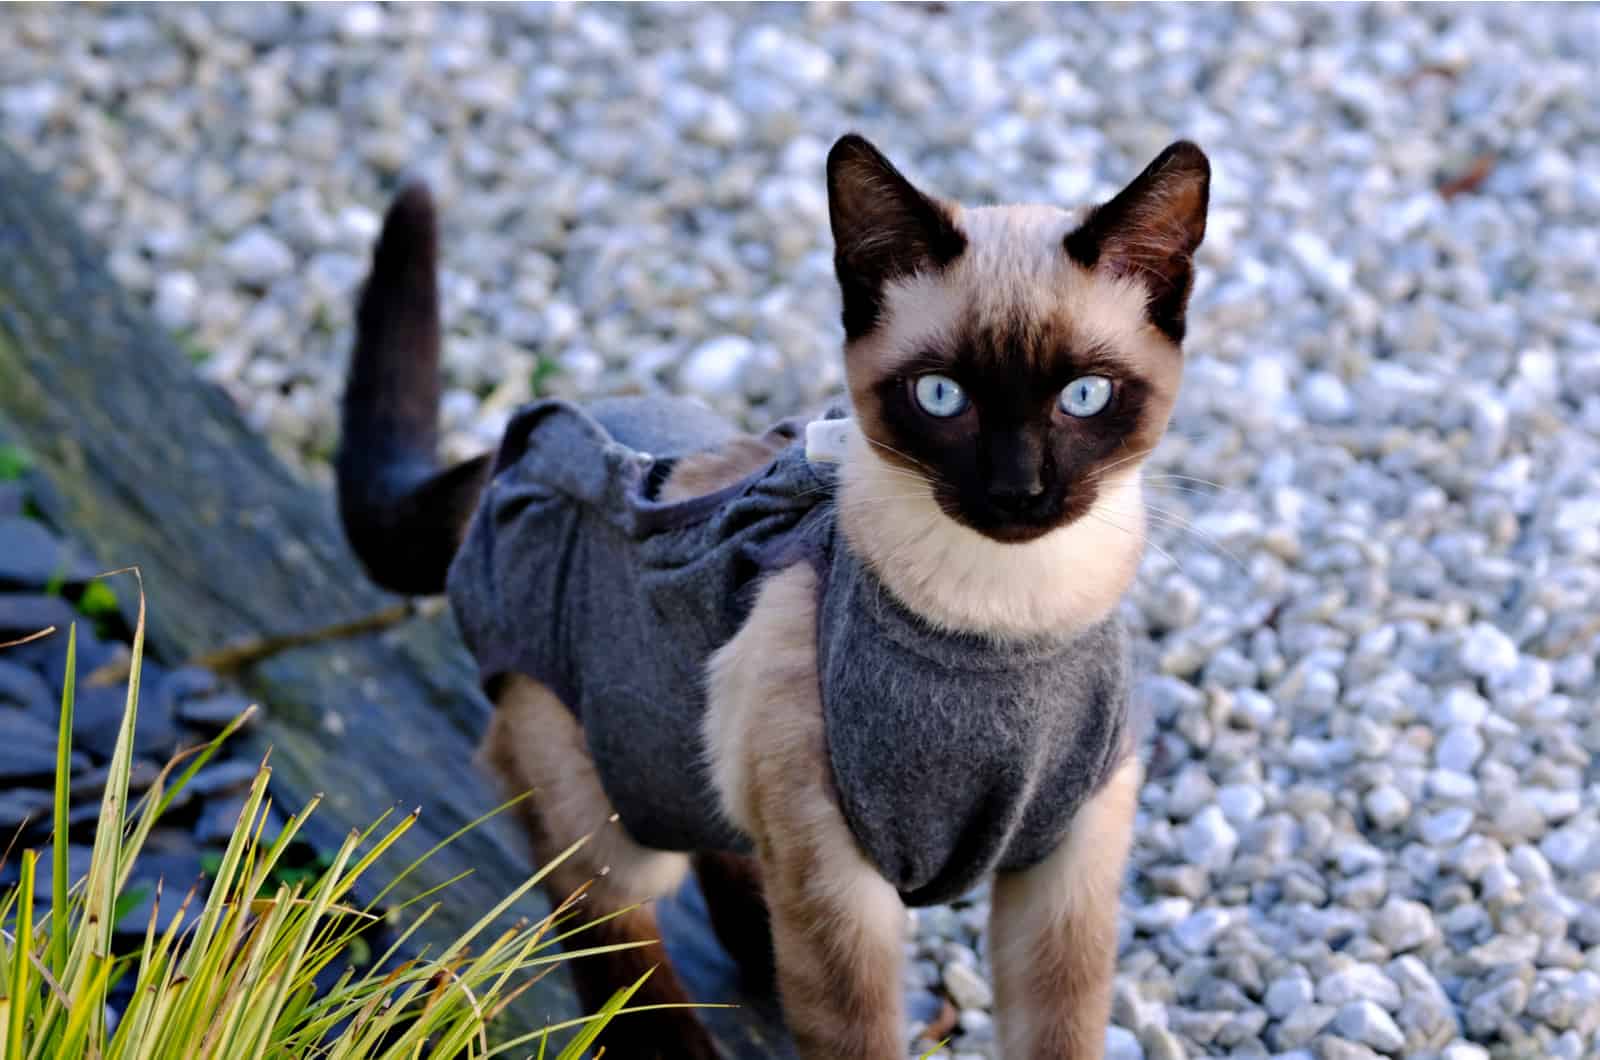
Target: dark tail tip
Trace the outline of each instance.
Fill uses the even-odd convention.
[[[442,591],[447,570],[488,473],[487,456],[441,471],[436,457],[440,392],[440,317],[436,261],[438,245],[436,213],[430,190],[420,182],[404,187],[388,210],[358,306],[356,338],[342,410],[342,438],[336,463],[341,516],[347,538],[375,583],[398,592],[424,594]]]

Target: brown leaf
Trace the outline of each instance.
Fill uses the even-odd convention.
[[[1493,168],[1495,160],[1494,156],[1487,154],[1476,157],[1464,172],[1440,185],[1438,192],[1447,201],[1459,195],[1476,191],[1488,177]]]

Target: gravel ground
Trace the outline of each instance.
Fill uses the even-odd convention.
[[[1075,205],[1109,193],[1177,134],[1201,141],[1215,162],[1213,209],[1192,315],[1186,397],[1150,477],[1155,542],[1130,605],[1158,722],[1126,899],[1111,1056],[1538,1058],[1600,1057],[1600,683],[1600,115],[1592,91],[1600,8],[1587,7],[1232,7],[392,8],[340,6],[10,8],[0,42],[0,131],[67,186],[112,250],[112,266],[308,475],[325,476],[352,296],[387,193],[407,171],[432,178],[445,207],[450,446],[465,453],[491,444],[508,409],[535,393],[686,390],[759,424],[836,388],[841,378],[821,161],[833,136],[859,127],[930,186],[965,200],[1034,199]],[[913,916],[912,1014],[956,1029],[956,1056],[990,1055],[982,897]]]

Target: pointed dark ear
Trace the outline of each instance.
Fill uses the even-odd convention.
[[[1065,238],[1066,251],[1079,264],[1117,276],[1137,276],[1145,282],[1151,292],[1146,312],[1152,324],[1179,343],[1185,331],[1185,312],[1192,281],[1192,257],[1204,237],[1209,194],[1210,165],[1205,155],[1195,144],[1181,140],[1166,148],[1139,176],[1114,198],[1091,212],[1080,227]]]
[[[834,145],[827,158],[827,180],[831,226],[836,248],[835,263],[843,300],[843,320],[847,337],[853,339],[870,331],[878,321],[883,288],[890,280],[947,264],[962,253],[966,244],[947,207],[916,189],[872,144],[857,134],[847,134]]]

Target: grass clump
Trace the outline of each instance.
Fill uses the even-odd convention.
[[[364,930],[383,917],[380,904],[429,854],[405,867],[366,905],[354,903],[353,888],[416,822],[416,812],[353,832],[310,873],[284,871],[283,854],[319,803],[314,797],[270,841],[264,836],[271,769],[263,762],[224,853],[211,869],[209,894],[157,894],[141,945],[116,953],[114,928],[133,898],[129,877],[151,829],[173,798],[245,719],[241,717],[213,741],[170,762],[136,806],[128,802],[145,622],[141,588],[126,706],[102,799],[88,875],[69,884],[67,836],[74,694],[75,628],[68,633],[67,670],[59,728],[48,913],[34,905],[40,853],[22,851],[20,884],[0,898],[0,1060],[235,1060],[239,1058],[372,1058],[544,1056],[551,1032],[576,1031],[556,1060],[578,1060],[644,981],[618,992],[599,1013],[495,1043],[489,1027],[510,1002],[561,961],[623,946],[561,951],[558,945],[571,934],[573,896],[539,921],[493,926],[562,859],[547,865],[436,955],[400,956],[413,934],[439,906],[437,902],[416,913],[387,952],[358,971],[347,955]],[[132,976],[125,1009],[114,1017],[107,1008],[113,984]],[[390,911],[391,916],[434,898],[441,886]]]

